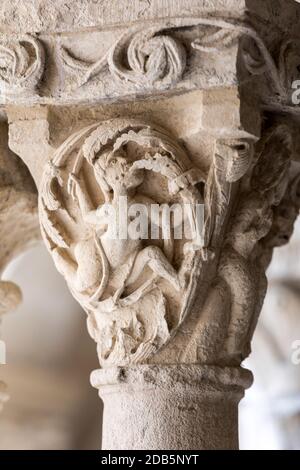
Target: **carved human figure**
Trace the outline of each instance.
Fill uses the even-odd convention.
[[[73,294],[87,312],[89,332],[98,344],[98,355],[102,366],[142,361],[163,345],[185,316],[194,292],[194,284],[201,257],[201,238],[194,237],[197,218],[194,209],[201,201],[201,194],[195,186],[203,176],[201,172],[193,167],[183,148],[163,129],[139,121],[124,119],[116,119],[89,126],[72,135],[56,152],[46,167],[40,191],[40,208],[42,231],[57,268],[65,278]],[[179,240],[173,235],[178,222],[175,215],[170,213],[174,202],[182,208],[182,216],[186,215],[191,237],[183,235]],[[148,235],[155,225],[157,236]],[[169,218],[166,222],[164,207],[168,209]],[[192,210],[184,213],[187,204]],[[122,200],[127,202],[123,211]]]
[[[79,292],[88,291],[95,300],[100,300],[106,289],[110,292],[114,290],[114,282],[118,281],[124,272],[121,286],[117,287],[113,295],[114,302],[118,301],[125,289],[136,282],[147,266],[152,270],[155,276],[160,276],[169,281],[176,290],[180,290],[181,284],[178,274],[160,247],[152,245],[144,246],[142,239],[134,239],[128,230],[128,236],[122,240],[119,233],[113,238],[109,225],[110,220],[106,204],[101,204],[95,209],[87,190],[85,180],[72,173],[69,177],[68,189],[73,198],[78,201],[82,217],[84,221],[90,229],[90,235],[84,240],[77,243],[74,250],[77,266],[65,256],[63,248],[56,248],[53,253],[54,259],[58,268],[71,284],[74,284]],[[110,205],[119,219],[121,218],[120,209],[120,197],[126,198],[128,211],[126,215],[128,224],[135,220],[130,216],[130,209],[135,204],[142,204],[147,207],[156,202],[144,195],[135,191],[141,185],[144,179],[144,170],[135,167],[119,152],[110,152],[102,154],[96,161],[93,168],[96,180],[101,188],[106,192],[106,199],[110,201]],[[96,290],[100,283],[102,289]],[[147,211],[151,218],[151,210]]]

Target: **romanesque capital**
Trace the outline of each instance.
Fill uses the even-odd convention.
[[[281,34],[276,48],[271,48],[270,38],[260,23],[269,21],[276,30],[276,18],[267,16],[269,10],[260,8],[255,16],[244,2],[226,1],[222,8],[190,3],[190,14],[174,13],[169,21],[157,13],[129,25],[113,26],[117,18],[112,15],[105,27],[84,34],[64,35],[53,25],[50,48],[47,30],[37,36],[29,29],[23,37],[4,33],[0,51],[3,56],[0,81],[1,96],[8,115],[10,148],[22,158],[30,169],[39,191],[39,211],[42,234],[58,270],[65,278],[73,295],[86,311],[89,333],[96,342],[101,368],[157,363],[161,364],[192,363],[238,366],[249,353],[251,339],[266,289],[265,272],[273,247],[288,240],[298,208],[298,178],[296,117],[297,107],[293,100],[294,66],[297,56],[297,33],[291,29],[288,38]],[[182,234],[174,209],[176,205],[184,212]],[[116,233],[112,228],[111,209],[122,227]],[[287,200],[289,205],[287,217],[281,217]],[[60,81],[50,78],[54,70]],[[136,231],[133,236],[128,233],[128,226]],[[30,105],[23,107],[24,97]]]
[[[220,138],[211,140],[213,152],[208,171],[203,170],[201,157],[197,165],[180,141],[164,128],[139,120],[119,118],[92,124],[71,135],[54,153],[52,158],[45,166],[39,190],[39,208],[42,233],[57,268],[66,279],[72,293],[87,313],[88,330],[97,344],[99,361],[102,368],[149,363],[196,363],[235,366],[248,356],[252,336],[266,289],[265,272],[273,247],[287,241],[299,207],[299,167],[292,159],[294,146],[292,129],[280,120],[264,130],[261,138],[255,143],[253,138]],[[176,223],[174,205],[188,218]],[[203,208],[203,227],[201,216]]]
[[[118,420],[130,421],[142,402],[144,410],[152,407],[151,388],[155,384],[158,414],[167,424],[171,413],[167,403],[172,391],[180,418],[182,390],[199,401],[195,409],[185,410],[193,422],[203,415],[203,430],[214,411],[214,396],[220,397],[217,415],[228,417],[228,423],[236,420],[238,402],[252,378],[239,366],[249,353],[251,341],[266,291],[265,272],[275,247],[288,242],[299,210],[300,181],[299,154],[299,32],[293,23],[295,15],[299,17],[300,5],[291,0],[286,11],[279,0],[217,0],[213,2],[188,0],[183,9],[180,2],[154,0],[150,2],[125,1],[116,9],[116,1],[93,2],[81,1],[86,13],[70,20],[52,3],[47,21],[40,22],[40,11],[32,1],[33,25],[25,21],[18,34],[12,33],[8,14],[0,40],[0,104],[4,107],[9,127],[9,147],[26,163],[38,189],[40,226],[43,238],[57,268],[64,277],[72,294],[86,312],[88,331],[96,343],[100,367],[92,376],[92,382],[109,403],[108,409],[119,410],[113,425],[111,416],[104,418],[110,424],[111,436],[105,444],[111,449],[119,443]],[[202,448],[218,448],[227,430],[221,424],[213,439],[197,432]],[[157,427],[154,415],[147,439],[139,444],[155,448]],[[185,445],[176,438],[176,418],[168,448]],[[226,446],[230,449],[238,444],[235,426]],[[136,441],[131,433],[121,444],[131,449]],[[19,8],[14,20],[22,25],[24,12]],[[128,390],[135,397],[128,409]],[[137,428],[144,437],[142,419]],[[209,402],[212,411],[204,413]],[[203,395],[196,394],[201,386]]]

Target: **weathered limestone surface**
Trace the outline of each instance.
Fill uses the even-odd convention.
[[[21,157],[31,172],[39,192],[39,213],[42,235],[57,268],[65,278],[72,293],[87,313],[88,331],[97,344],[100,370],[93,373],[92,380],[104,402],[104,448],[178,449],[237,448],[237,404],[251,380],[240,364],[249,354],[251,341],[266,290],[265,272],[274,247],[288,241],[299,210],[299,109],[292,99],[294,81],[299,75],[299,30],[291,25],[299,16],[299,5],[291,0],[283,3],[279,1],[254,2],[222,0],[215,2],[169,1],[128,2],[80,2],[80,8],[65,2],[25,2],[19,2],[12,19],[13,2],[4,2],[2,33],[0,45],[0,100],[8,120],[10,149]],[[126,196],[129,209],[135,204],[189,205],[188,225],[190,236],[195,226],[197,204],[204,204],[204,226],[200,237],[161,237],[154,241],[148,235],[139,239],[112,238],[109,234],[110,223],[104,205],[109,204],[122,216],[119,201]],[[163,233],[166,222],[158,217],[156,224]],[[137,222],[137,216],[130,216],[124,222]]]

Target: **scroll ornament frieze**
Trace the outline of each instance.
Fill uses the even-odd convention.
[[[268,101],[272,100],[272,103],[286,107],[295,107],[293,100],[293,94],[295,90],[294,84],[300,80],[300,40],[295,38],[283,40],[277,47],[276,52],[271,55],[267,48],[257,36],[245,35],[242,44],[242,50],[245,66],[250,75],[258,77],[266,77],[269,79],[264,83],[270,92],[266,95]]]
[[[205,19],[184,19],[174,20],[175,25],[162,25],[143,28],[124,33],[108,51],[104,56],[94,63],[89,63],[76,57],[76,50],[74,54],[62,45],[60,53],[64,67],[68,70],[79,75],[77,87],[82,86],[108,68],[109,72],[113,79],[125,87],[129,83],[133,84],[137,89],[166,89],[180,81],[185,73],[187,62],[193,51],[200,51],[206,53],[219,52],[230,47],[237,42],[239,31],[234,25],[221,19]],[[201,34],[193,40],[186,40],[182,37],[176,37],[173,31],[182,31],[186,28],[192,29],[200,25],[204,28]]]
[[[220,53],[238,45],[240,40],[242,56],[246,71],[251,75],[266,76],[266,84],[273,99],[282,105],[291,105],[292,87],[293,82],[300,78],[299,69],[300,58],[299,53],[299,41],[292,39],[285,40],[276,52],[271,53],[261,37],[250,24],[226,19],[221,17],[192,19],[182,18],[174,21],[172,26],[160,26],[136,30],[122,35],[100,59],[92,63],[76,58],[76,51],[71,51],[62,45],[60,51],[63,66],[75,77],[75,88],[81,87],[97,76],[101,76],[107,69],[114,80],[126,89],[130,83],[138,90],[157,90],[170,88],[183,81],[190,68],[186,66],[193,55],[199,54],[203,60],[210,60],[211,55]],[[187,39],[182,32],[186,30],[195,31],[193,39]],[[204,72],[200,61],[195,66],[200,77]]]
[[[171,89],[186,81],[186,87],[197,87],[198,77],[202,88],[204,77],[207,73],[206,66],[219,53],[225,51],[229,53],[233,46],[240,47],[246,72],[252,75],[268,77],[265,84],[270,89],[273,99],[281,105],[291,105],[292,83],[299,78],[299,42],[292,38],[284,41],[279,48],[271,52],[254,28],[246,22],[239,22],[220,17],[204,17],[202,18],[177,18],[168,23],[162,22],[152,26],[131,27],[116,40],[99,58],[91,62],[79,53],[82,48],[78,38],[77,46],[69,46],[61,36],[54,37],[53,47],[47,49],[49,56],[47,62],[55,64],[60,71],[61,83],[58,89],[53,88],[53,81],[49,74],[45,77],[43,89],[39,90],[39,84],[44,73],[45,61],[45,45],[49,40],[46,35],[42,38],[26,35],[2,35],[0,39],[0,88],[1,96],[8,100],[19,100],[30,97],[38,102],[48,102],[49,98],[61,100],[68,99],[75,93],[78,88],[89,85],[94,81],[100,85],[103,78],[104,88],[100,86],[99,93],[108,96],[117,93],[140,93]],[[233,65],[236,74],[236,58]],[[71,77],[70,85],[67,77]]]
[[[10,99],[27,98],[34,96],[37,92],[37,87],[42,77],[44,70],[45,56],[44,49],[41,42],[36,38],[30,35],[12,36],[8,35],[0,38],[0,96]]]
[[[153,28],[139,31],[134,35],[125,34],[111,48],[104,57],[92,64],[87,64],[85,61],[74,58],[65,47],[61,47],[61,57],[65,68],[79,73],[83,73],[77,86],[81,86],[99,74],[107,67],[113,79],[122,84],[131,83],[137,87],[148,88],[167,88],[181,79],[186,66],[186,52],[184,46],[177,40],[168,35],[161,34],[160,28]]]

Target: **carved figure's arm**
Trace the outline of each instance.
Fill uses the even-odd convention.
[[[85,181],[76,176],[74,173],[71,173],[69,177],[68,184],[68,191],[74,200],[77,200],[82,214],[83,219],[89,213],[94,210],[94,207],[86,187]]]

